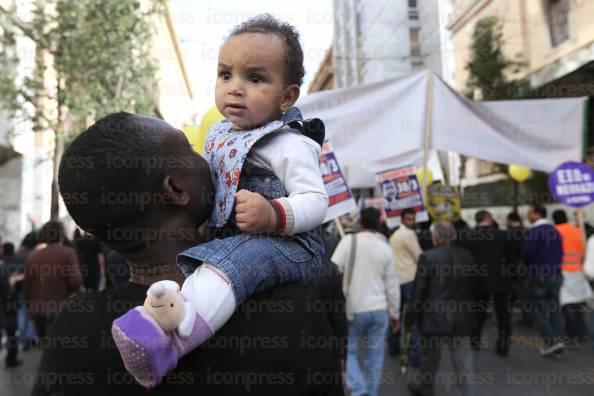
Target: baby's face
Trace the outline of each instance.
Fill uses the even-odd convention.
[[[224,117],[232,122],[232,129],[237,130],[253,129],[278,118],[280,114],[292,106],[295,100],[288,99],[288,88],[285,77],[285,60],[286,52],[282,40],[275,35],[258,33],[243,33],[238,35],[230,37],[221,49],[219,55],[215,99],[217,107]]]

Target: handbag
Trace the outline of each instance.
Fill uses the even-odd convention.
[[[350,252],[348,264],[343,282],[343,291],[345,296],[346,304],[346,316],[348,321],[352,321],[354,317],[352,311],[349,293],[352,280],[352,277],[357,249],[357,234],[355,233],[352,238],[352,242]]]

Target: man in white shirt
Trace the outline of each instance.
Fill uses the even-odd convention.
[[[380,223],[380,212],[377,208],[369,207],[361,210],[360,232],[345,236],[338,245],[331,259],[343,274],[343,289],[347,303],[347,317],[349,317],[349,341],[347,353],[347,385],[352,396],[366,395],[375,396],[378,390],[384,359],[384,340],[388,324],[395,332],[399,327],[400,292],[392,254],[390,246],[375,235],[378,231]],[[359,345],[362,338],[366,342],[363,368],[358,361]]]
[[[419,258],[422,252],[415,230],[416,222],[416,213],[412,208],[406,208],[401,213],[401,226],[390,236],[389,243],[392,249],[396,267],[396,275],[400,282],[401,304],[401,309],[412,296],[413,283],[417,268]],[[420,354],[420,347],[419,342],[420,334],[418,329],[413,329],[412,338],[411,360],[413,364],[418,361]],[[400,345],[400,332],[391,332],[388,336],[389,352],[392,357],[399,353]]]

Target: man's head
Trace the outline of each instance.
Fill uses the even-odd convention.
[[[568,221],[567,215],[565,211],[560,209],[559,210],[555,210],[552,215],[553,220],[556,225],[563,224],[567,223]]]
[[[212,209],[212,185],[208,165],[205,160],[192,150],[185,135],[160,119],[123,113],[113,113],[98,121],[75,139],[63,155],[59,171],[59,184],[61,193],[69,213],[82,229],[95,235],[114,249],[126,254],[136,252],[158,240],[182,238],[194,238],[192,231],[207,218]],[[172,229],[177,227],[177,234],[171,235]]]
[[[532,223],[534,223],[539,220],[547,217],[547,212],[546,208],[540,205],[531,205],[528,209],[527,216],[528,220]]]
[[[520,227],[524,224],[522,224],[522,220],[518,213],[514,211],[515,212],[511,212],[508,214],[506,219],[508,228],[515,228]]]
[[[360,213],[360,222],[361,228],[374,231],[378,231],[380,226],[380,217],[381,215],[380,210],[374,207],[367,207],[362,209]]]
[[[32,231],[25,235],[25,236],[21,242],[21,248],[30,249],[34,249],[39,243],[39,236],[37,232],[33,231]]]
[[[456,239],[456,231],[452,225],[452,224],[446,221],[441,222],[433,223],[432,230],[432,234],[433,242],[435,246],[449,245],[453,241]]]
[[[299,35],[293,26],[279,21],[267,13],[250,19],[234,28],[230,36],[222,46],[219,54],[215,95],[215,102],[222,115],[232,123],[232,128],[236,130],[252,129],[276,119],[297,101],[305,72],[303,64],[303,52],[299,42]]]
[[[43,225],[40,231],[39,239],[43,243],[49,244],[58,243],[62,243],[64,239],[65,234],[64,227],[62,223],[58,221],[49,221]]]
[[[386,200],[391,201],[395,199],[397,194],[396,186],[394,182],[391,180],[386,180],[381,183],[382,196],[383,195]]]
[[[411,208],[405,208],[401,213],[401,221],[406,227],[410,229],[414,229],[415,228],[416,220],[416,212]]]
[[[478,226],[479,225],[492,225],[493,223],[493,219],[491,213],[485,210],[479,210],[475,215],[475,220]]]
[[[14,254],[14,244],[10,243],[11,242],[7,242],[3,244],[2,245],[2,253],[5,259],[13,256]]]

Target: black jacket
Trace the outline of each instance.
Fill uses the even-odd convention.
[[[466,250],[453,246],[441,246],[429,250],[421,255],[414,282],[412,298],[408,316],[405,321],[409,324],[418,322],[423,335],[463,336],[470,335],[474,327],[475,315],[472,314],[474,301],[471,290],[476,279],[476,264],[471,254]]]
[[[223,396],[249,393],[257,395],[343,395],[337,346],[333,342],[333,335],[324,313],[314,309],[315,295],[303,286],[296,284],[282,286],[258,294],[247,300],[213,338],[181,359],[173,372],[168,375],[160,385],[149,391],[137,384],[127,372],[116,348],[110,331],[113,320],[135,306],[143,303],[148,287],[130,283],[98,292],[79,295],[69,299],[54,322],[48,346],[44,351],[40,370],[32,395],[90,396],[121,395],[129,396],[142,395],[157,396],[162,395]]]
[[[512,282],[514,273],[511,262],[512,248],[510,235],[507,231],[499,230],[491,226],[479,226],[468,231],[463,237],[458,245],[470,251],[475,259],[479,270],[478,282],[475,283],[476,288],[473,293],[476,295],[510,293],[514,290]]]
[[[0,328],[3,327],[7,315],[16,315],[19,307],[19,296],[22,291],[22,281],[18,282],[12,286],[9,284],[9,278],[12,273],[22,273],[23,269],[20,262],[13,260],[8,260],[6,261],[0,261]]]
[[[325,313],[336,337],[336,341],[340,346],[340,354],[342,359],[346,359],[346,352],[348,329],[348,324],[346,316],[346,306],[345,297],[342,290],[342,276],[334,263],[327,261],[323,272],[314,279],[310,286],[320,299],[313,303],[318,306],[311,309],[317,309]]]

